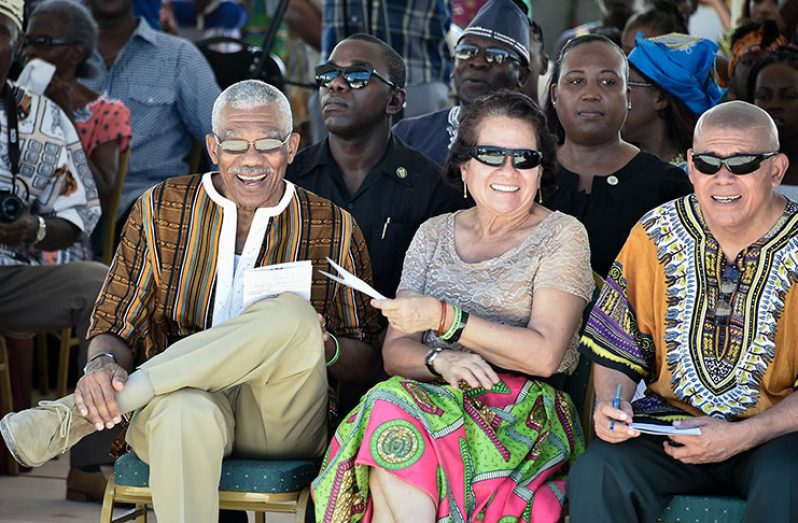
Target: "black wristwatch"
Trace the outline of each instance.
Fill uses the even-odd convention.
[[[435,370],[433,363],[438,356],[444,349],[439,347],[430,350],[425,356],[424,361],[427,368],[434,376],[441,377],[441,374]]]

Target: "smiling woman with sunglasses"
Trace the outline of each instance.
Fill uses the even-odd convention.
[[[430,219],[420,227],[407,253],[397,299],[371,301],[390,322],[383,348],[385,370],[395,377],[374,387],[339,427],[330,447],[325,467],[313,485],[318,521],[379,521],[401,521],[400,515],[410,515],[419,523],[432,523],[457,516],[458,520],[495,522],[505,519],[522,522],[553,523],[561,519],[564,478],[584,445],[570,398],[550,385],[576,366],[576,333],[581,313],[593,290],[585,230],[574,218],[546,209],[535,199],[548,194],[554,181],[554,149],[541,112],[533,100],[519,93],[502,91],[476,101],[464,116],[447,162],[447,176],[472,194],[476,207]],[[341,483],[361,496],[339,495]],[[505,412],[500,422],[495,413]]]

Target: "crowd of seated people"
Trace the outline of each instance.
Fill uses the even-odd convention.
[[[162,522],[234,521],[238,514],[219,514],[218,481],[224,457],[320,459],[321,467],[311,486],[317,521],[561,521],[655,521],[675,494],[729,495],[747,499],[744,521],[792,522],[798,507],[798,154],[798,48],[794,46],[793,2],[747,1],[728,41],[719,43],[686,34],[697,3],[659,0],[635,13],[633,2],[601,2],[604,20],[566,32],[550,68],[533,6],[517,0],[489,0],[472,10],[450,51],[453,105],[438,111],[438,89],[427,113],[407,118],[406,103],[424,82],[402,43],[368,24],[336,25],[350,2],[324,2],[325,58],[315,69],[318,107],[326,137],[305,147],[293,124],[291,103],[279,89],[258,79],[239,81],[222,91],[198,48],[135,17],[133,0],[43,0],[24,18],[25,0],[0,0],[0,288],[0,333],[13,352],[31,352],[30,337],[71,326],[80,343],[75,393],[1,417],[0,434],[12,457],[32,468],[70,450],[68,499],[102,499],[109,447],[132,449],[149,467],[155,513]],[[582,356],[593,366],[592,426],[581,426],[579,409],[562,388]],[[122,222],[111,267],[99,263],[91,233],[115,205]],[[252,295],[252,280],[278,263],[303,285],[277,295]],[[379,300],[324,276],[329,259],[377,289]],[[689,434],[650,435],[632,421],[699,430]],[[450,24],[449,2],[434,2],[435,24]],[[112,200],[125,154],[130,161],[119,203]],[[25,67],[18,81],[10,72],[17,56]],[[193,173],[192,154],[210,167]],[[412,16],[393,5],[391,17]],[[724,2],[712,3],[730,20]]]

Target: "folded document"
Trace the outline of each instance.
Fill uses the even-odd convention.
[[[673,435],[700,435],[701,431],[699,427],[689,428],[679,428],[669,425],[662,425],[642,423],[636,423],[632,422],[630,427],[643,433],[658,435],[664,435],[668,436]]]

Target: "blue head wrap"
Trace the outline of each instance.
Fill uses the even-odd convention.
[[[719,87],[715,80],[713,72],[718,45],[709,40],[678,33],[673,33],[648,39],[642,39],[642,33],[637,33],[635,47],[628,57],[629,63],[653,82],[680,100],[693,112],[698,115],[715,106],[726,92]]]

